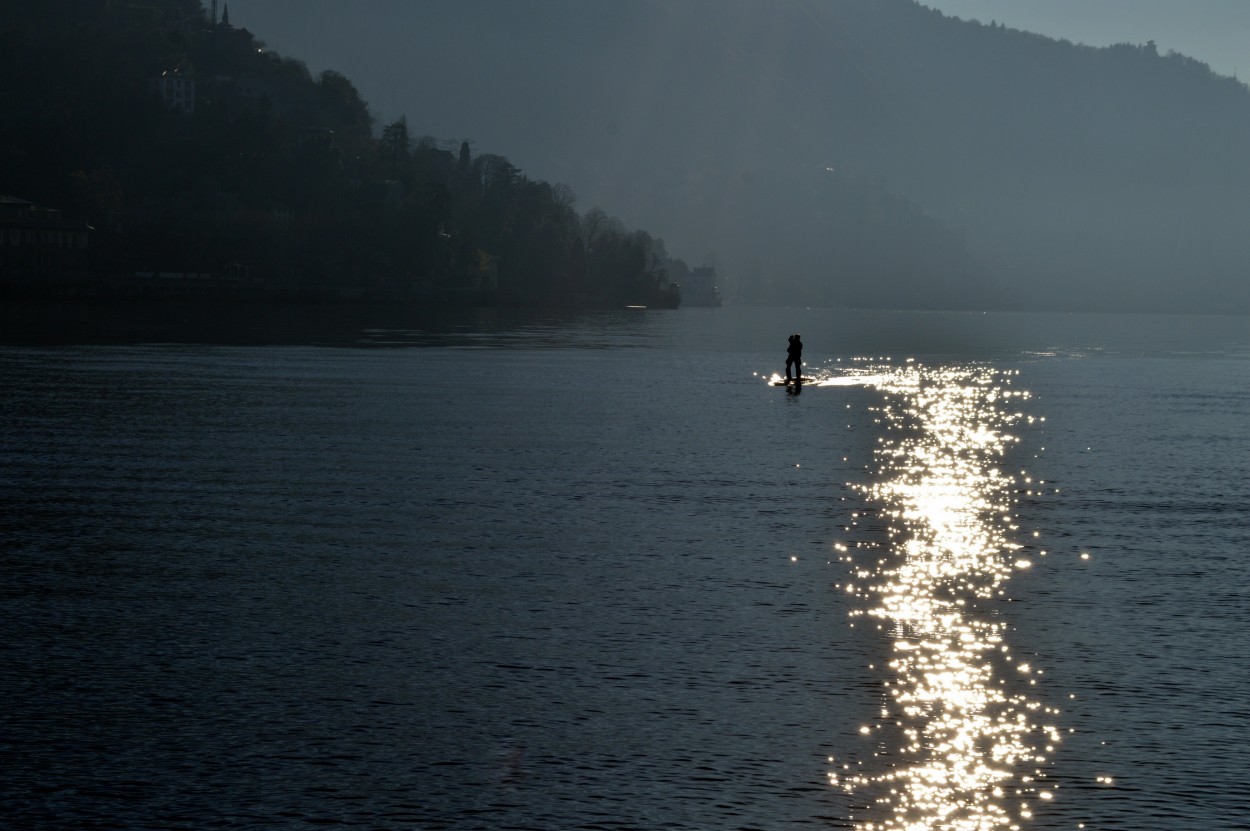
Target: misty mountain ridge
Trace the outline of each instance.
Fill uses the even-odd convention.
[[[525,5],[493,0],[469,4],[428,2],[405,67],[416,67],[410,117],[430,132],[461,130],[504,143],[522,167],[572,186],[583,204],[599,204],[630,222],[656,229],[675,250],[714,252],[738,299],[768,302],[853,305],[1228,311],[1249,311],[1250,215],[1250,89],[1188,57],[1159,53],[1153,44],[1091,48],[1010,29],[952,18],[910,0],[642,0],[626,4],[588,4],[567,0]],[[473,43],[476,59],[439,74],[450,44]]]
[[[426,0],[418,6],[325,6],[344,16],[340,37],[365,41],[394,62],[391,80],[405,91],[414,143],[397,161],[379,154],[378,136],[399,123],[371,123],[364,101],[347,78],[331,70],[313,79],[298,58],[275,55],[243,28],[204,33],[200,0],[136,0],[125,5],[69,0],[58,11],[28,6],[0,26],[0,95],[11,118],[0,127],[0,145],[14,163],[3,176],[6,190],[79,213],[96,224],[100,248],[133,254],[141,217],[164,260],[236,249],[255,260],[259,244],[225,232],[191,247],[157,225],[200,226],[161,207],[222,193],[291,222],[289,239],[263,255],[295,275],[310,268],[337,273],[337,280],[456,281],[487,255],[501,262],[501,281],[524,262],[527,282],[565,284],[582,266],[561,267],[545,278],[539,248],[576,248],[579,233],[567,191],[530,180],[501,157],[478,153],[473,165],[505,163],[511,181],[543,188],[565,234],[550,245],[522,231],[543,217],[507,200],[509,217],[484,236],[475,188],[461,189],[455,154],[415,139],[423,134],[455,136],[509,156],[525,173],[570,185],[580,211],[596,206],[663,237],[668,249],[717,267],[730,302],[909,308],[1250,311],[1250,186],[1250,89],[1188,57],[1159,53],[1152,43],[1095,48],[947,16],[909,0],[639,0],[617,3]],[[149,78],[181,63],[202,74],[201,111],[190,120],[161,111],[145,90]],[[391,226],[385,251],[364,232],[344,235],[341,252],[323,251],[335,237],[315,231],[328,215],[344,228]],[[405,213],[386,215],[384,179],[401,179]],[[455,252],[430,259],[448,222],[460,222]],[[236,20],[246,20],[247,2],[231,4]]]

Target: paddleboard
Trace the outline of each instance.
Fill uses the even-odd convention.
[[[789,386],[793,385],[797,382],[802,383],[809,383],[814,382],[814,378],[804,376],[799,379],[783,379],[771,382],[773,386]]]

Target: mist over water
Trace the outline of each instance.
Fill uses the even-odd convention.
[[[1244,319],[860,314],[823,311],[722,309],[499,321],[345,327],[311,347],[284,328],[274,345],[100,343],[3,347],[3,541],[5,649],[0,784],[7,816],[23,827],[294,827],[311,821],[398,828],[566,827],[1233,828],[1247,799],[1241,623],[1246,611],[1246,394],[1250,336]],[[784,363],[785,333],[802,332],[812,383],[793,396],[764,382]]]

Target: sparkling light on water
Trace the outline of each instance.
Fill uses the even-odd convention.
[[[927,368],[911,364],[872,378],[886,398],[878,418],[888,437],[877,448],[877,471],[864,496],[879,509],[887,540],[864,543],[846,559],[853,563],[853,591],[863,602],[854,615],[876,619],[892,646],[880,718],[860,732],[878,740],[874,763],[860,768],[866,772],[829,777],[850,791],[865,796],[856,824],[865,831],[986,830],[1017,829],[1032,816],[1034,803],[1051,799],[1055,788],[1044,784],[1048,753],[1059,744],[1058,713],[1024,694],[1042,671],[1012,656],[1007,627],[997,608],[1012,572],[1032,565],[1018,556],[1012,512],[1018,481],[1001,467],[1010,444],[1019,440],[1006,431],[1029,418],[1019,410],[1028,393],[1011,389],[1009,376],[984,368]]]

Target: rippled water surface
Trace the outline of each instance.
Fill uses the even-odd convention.
[[[0,350],[0,625],[0,825],[35,828],[360,827],[454,829],[1233,829],[1250,818],[1250,660],[1244,630],[1250,615],[1250,320],[1239,318],[907,314],[722,309],[554,317],[488,314],[424,319],[382,314],[232,317],[211,326],[169,314],[125,319],[95,311],[6,310]],[[791,332],[802,332],[810,382],[797,392],[769,385]]]

